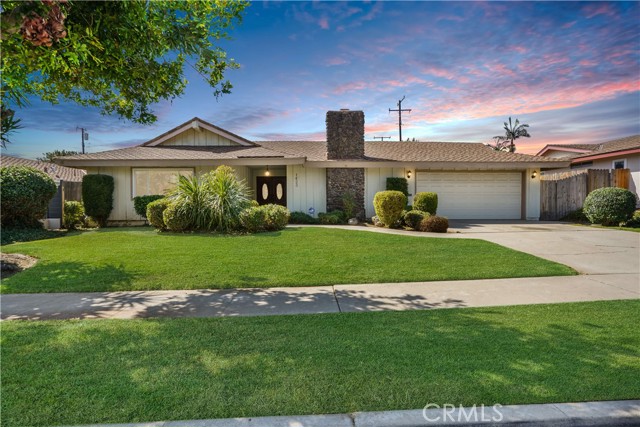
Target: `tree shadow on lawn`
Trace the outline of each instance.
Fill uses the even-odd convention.
[[[626,303],[625,307],[600,316],[599,308],[605,304],[524,307],[499,310],[491,309],[441,310],[430,312],[376,313],[224,319],[159,319],[128,322],[104,321],[13,323],[3,335],[3,416],[8,425],[104,423],[322,413],[421,408],[428,404],[503,404],[625,399],[640,397],[638,338],[629,327],[616,329],[638,306]],[[588,323],[577,320],[592,316]]]

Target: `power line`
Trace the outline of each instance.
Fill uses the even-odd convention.
[[[399,137],[399,141],[402,141],[402,112],[410,112],[413,110],[409,109],[402,109],[402,105],[401,107],[402,102],[405,98],[405,96],[403,96],[403,98],[398,101],[397,106],[398,104],[398,109],[389,109],[389,112],[398,112],[398,117]]]

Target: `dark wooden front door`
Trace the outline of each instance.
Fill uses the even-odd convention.
[[[261,176],[256,177],[257,181],[256,192],[256,199],[260,205],[269,204],[276,204],[286,206],[286,177],[272,177]]]

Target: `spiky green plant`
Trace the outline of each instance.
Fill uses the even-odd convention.
[[[181,223],[189,225],[184,229],[204,229],[210,221],[210,214],[205,201],[206,197],[203,186],[198,180],[196,176],[187,177],[180,175],[176,187],[168,193],[166,197],[170,205],[174,206],[173,211],[173,216],[180,216]]]
[[[206,198],[206,204],[209,209],[210,214],[208,228],[222,232],[227,232],[238,228],[239,224],[239,218],[242,211],[250,206],[249,189],[244,180],[238,180],[232,168],[224,165],[219,167],[215,170],[202,177],[202,184],[205,188]]]

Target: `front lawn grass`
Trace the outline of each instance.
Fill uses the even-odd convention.
[[[193,318],[138,320],[2,321],[2,413],[4,426],[19,426],[125,422],[324,413],[422,408],[428,403],[474,405],[542,403],[640,398],[640,330],[638,319],[640,300],[403,312],[353,313],[239,318]]]
[[[3,246],[3,251],[31,255],[41,259],[35,267],[2,281],[2,293],[105,291],[330,285],[337,284],[445,280],[567,275],[576,273],[569,267],[481,240],[425,238],[326,228],[288,228],[280,232],[238,236],[199,234],[158,233],[149,228],[129,228],[70,233],[69,237]]]

